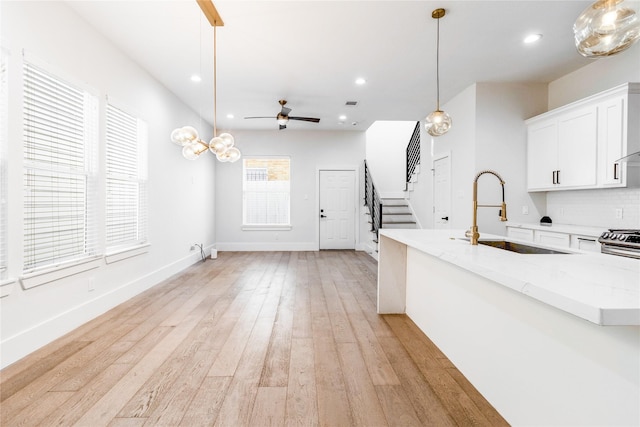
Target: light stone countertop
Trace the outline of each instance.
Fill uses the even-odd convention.
[[[567,249],[522,242],[529,245],[547,247],[573,253],[569,254],[520,254],[483,245],[473,246],[464,238],[464,230],[381,229],[380,234],[500,284],[564,311],[599,325],[640,325],[640,260],[611,255]],[[480,240],[506,240],[518,242],[518,240],[495,235],[481,234]]]
[[[526,223],[509,221],[504,224],[508,227],[511,227],[529,229],[562,233],[598,237],[604,232],[609,230],[608,228],[602,227],[595,227],[565,224],[561,224],[553,223],[551,226],[532,223]]]

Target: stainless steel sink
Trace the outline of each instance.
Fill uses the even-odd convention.
[[[522,254],[571,254],[571,252],[566,252],[555,250],[534,246],[518,243],[501,240],[479,240],[478,244],[490,246],[497,248],[514,252]]]

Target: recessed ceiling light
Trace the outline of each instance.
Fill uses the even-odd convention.
[[[526,36],[524,40],[523,39],[524,43],[529,44],[539,41],[542,37],[542,34],[529,34],[531,35]]]
[[[366,80],[363,78],[357,78],[355,81],[356,84],[358,85],[362,85],[366,84]]]
[[[192,75],[190,79],[191,79],[192,82],[197,83],[201,82],[201,77],[199,75],[193,74],[195,75]]]
[[[339,120],[343,121],[347,119],[347,116],[345,115],[340,115],[339,118]]]
[[[225,116],[229,119],[233,119],[234,117],[234,115],[232,114],[228,114]]]

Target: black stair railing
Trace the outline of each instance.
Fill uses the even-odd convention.
[[[406,180],[405,189],[406,191],[414,173],[415,173],[416,166],[420,163],[420,121],[417,122],[410,140],[406,148]]]
[[[378,237],[379,229],[382,228],[382,204],[372,179],[370,170],[365,159],[364,166],[365,176],[364,180],[365,184],[365,196],[364,200],[365,204],[369,209],[371,220],[368,222],[372,225],[370,231],[376,233],[376,240]]]

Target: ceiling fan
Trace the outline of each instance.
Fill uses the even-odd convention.
[[[281,105],[281,111],[277,114],[276,118],[279,125],[279,130],[285,129],[289,120],[307,121],[308,122],[319,123],[320,119],[319,118],[303,117],[293,116],[289,116],[291,109],[285,106],[287,102],[286,100],[279,100],[279,104]],[[272,116],[261,116],[257,117],[245,117],[245,119],[268,118],[275,118]]]

